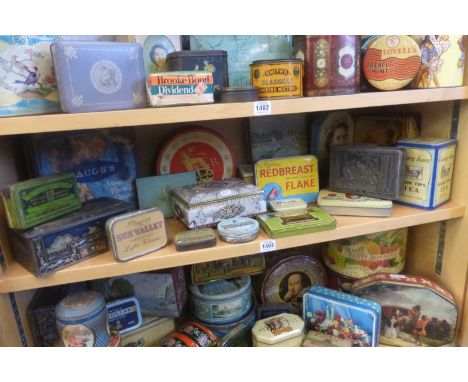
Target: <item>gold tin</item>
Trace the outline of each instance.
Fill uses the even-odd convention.
[[[258,96],[259,99],[270,99],[296,97],[302,97],[303,93],[302,81],[303,75],[303,61],[299,59],[277,59],[275,60],[261,60],[255,61],[250,65],[251,85],[258,87],[259,91]]]
[[[163,247],[167,244],[167,232],[163,213],[158,207],[145,210],[132,212],[111,218],[106,223],[106,229],[111,251],[118,261],[127,261],[140,256],[147,254]]]

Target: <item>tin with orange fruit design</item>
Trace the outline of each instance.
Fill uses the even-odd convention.
[[[323,260],[325,265],[330,269],[339,274],[356,279],[368,276],[375,273],[398,273],[402,271],[405,264],[405,260],[408,228],[401,228],[393,230],[344,239],[325,243],[323,247]]]

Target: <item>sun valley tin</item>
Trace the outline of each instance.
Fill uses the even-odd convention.
[[[303,95],[302,87],[303,67],[303,61],[299,59],[277,59],[275,60],[261,60],[255,61],[250,65],[251,85],[259,88],[258,99],[272,99],[277,98],[300,97]]]
[[[456,139],[437,139],[421,138],[415,139],[401,140],[397,142],[398,147],[402,148],[406,153],[405,168],[404,188],[398,199],[397,203],[428,209],[432,209],[450,200],[452,176],[456,145]]]

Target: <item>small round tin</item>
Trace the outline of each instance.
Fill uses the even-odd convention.
[[[303,93],[302,87],[303,71],[303,61],[300,59],[276,59],[274,60],[261,60],[255,61],[250,65],[251,81],[251,85],[259,88],[258,99],[264,99],[286,98],[295,97],[302,97]]]
[[[254,347],[276,346],[281,347],[300,347],[302,343],[304,330],[304,321],[299,316],[288,313],[283,313],[281,314],[257,321],[252,329],[252,338]]]
[[[238,102],[258,101],[258,95],[259,91],[258,87],[254,86],[240,86],[238,87],[222,87],[215,90],[216,99],[223,103]]]
[[[63,342],[66,347],[107,347],[109,344],[110,336],[108,330],[107,310],[105,303],[104,296],[97,292],[91,291],[81,291],[65,297],[57,305],[55,311],[57,326]]]
[[[231,243],[241,243],[248,242],[254,240],[258,236],[259,232],[259,224],[257,220],[251,218],[241,217],[237,217],[229,219],[223,220],[219,222],[217,227],[220,238],[224,241]]]
[[[194,317],[208,324],[225,324],[240,320],[249,312],[252,306],[251,285],[251,280],[250,276],[242,276],[226,280],[219,280],[199,285],[190,285],[189,288],[190,293],[189,298],[190,309]]]

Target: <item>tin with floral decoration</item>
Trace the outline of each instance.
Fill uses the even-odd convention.
[[[217,338],[206,326],[194,321],[188,321],[183,324],[175,331],[171,333],[160,342],[159,346],[166,347],[202,347],[217,346]]]

